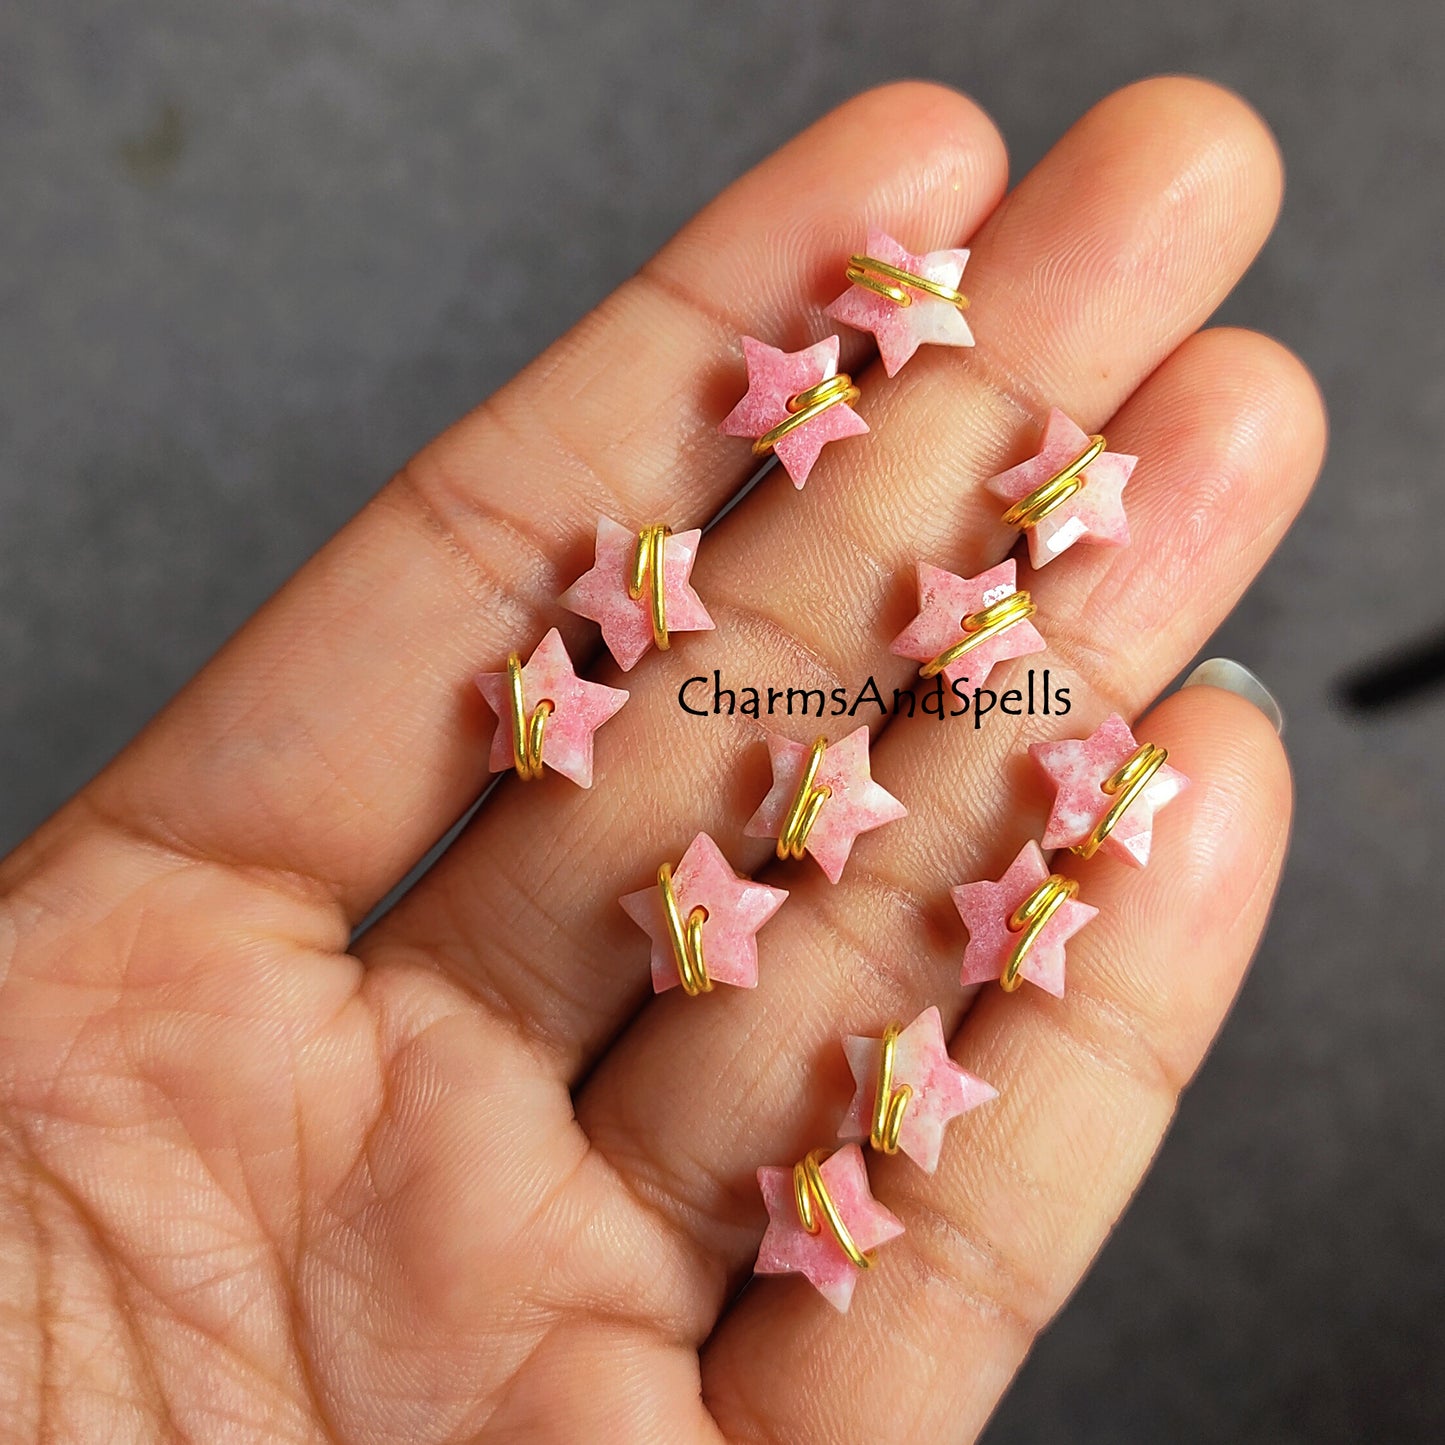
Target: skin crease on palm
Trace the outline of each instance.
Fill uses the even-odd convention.
[[[1322,457],[1323,411],[1304,368],[1272,341],[1232,329],[1196,333],[1267,237],[1282,183],[1272,138],[1242,101],[1201,81],[1165,78],[1127,88],[1094,107],[1007,197],[1003,141],[972,102],[935,86],[894,85],[846,104],[732,186],[638,274],[500,393],[426,449],[283,590],[117,761],[0,867],[0,1440],[867,1442],[970,1441],[1124,1209],[1236,991],[1264,923],[1286,844],[1291,789],[1282,748],[1262,714],[1227,691],[1192,687],[1147,710],[1247,587],[1302,503]],[[715,429],[743,387],[739,334],[795,349],[835,329],[820,314],[870,223],[917,251],[969,243],[974,352],[926,349],[889,382],[855,333],[843,337],[873,435],[830,447],[801,494],[776,471],[705,539],[693,581],[718,623],[629,673],[630,703],[598,736],[595,789],[506,779],[440,865],[348,953],[352,929],[483,788],[492,720],[468,680],[556,626],[600,681],[619,682],[590,627],[554,601],[588,564],[596,517],[699,526],[747,477],[749,448]],[[913,668],[886,647],[911,614],[915,559],[974,574],[1012,546],[979,482],[1022,457],[1052,403],[1141,460],[1128,494],[1133,546],[1077,549],[1033,580],[1055,680],[1073,687],[1070,717],[874,724],[873,772],[911,815],[861,840],[838,888],[740,832],[768,777],[752,720],[685,718],[674,697],[688,674],[905,684]],[[940,1004],[957,1060],[1000,1087],[1000,1099],[951,1125],[938,1175],[875,1156],[873,1188],[906,1226],[839,1316],[797,1278],[746,1283],[765,1219],[753,1172],[829,1140],[849,1091],[838,1036]],[[1020,749],[1036,738],[1081,735],[1115,709],[1168,749],[1194,785],[1161,819],[1147,872],[1096,859],[1079,870],[1100,917],[1071,944],[1067,997],[958,988],[963,934],[946,895],[954,882],[999,874],[1047,811]],[[651,998],[645,940],[616,905],[705,828],[736,865],[792,891],[763,935],[760,988]]]

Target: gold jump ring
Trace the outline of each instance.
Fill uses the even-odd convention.
[[[814,787],[814,781],[828,744],[826,737],[820,736],[812,744],[799,784],[784,820],[776,845],[776,856],[780,859],[803,859],[807,842],[822,806],[831,795],[831,788],[826,786]]]
[[[777,442],[797,428],[814,419],[833,406],[842,403],[850,404],[858,400],[861,393],[848,374],[839,373],[795,394],[787,401],[788,416],[753,442],[752,449],[756,455],[763,455],[772,450]]]
[[[860,1250],[842,1218],[821,1174],[820,1161],[824,1154],[824,1150],[813,1150],[793,1168],[793,1179],[795,1203],[800,1224],[809,1234],[817,1235],[825,1222],[845,1255],[858,1269],[871,1269],[873,1258]]]
[[[511,722],[514,768],[523,781],[537,780],[543,773],[543,752],[547,719],[555,707],[550,699],[541,700],[528,718],[523,687],[523,670],[519,655],[514,652],[508,657],[507,668],[511,701]]]
[[[706,967],[703,950],[702,926],[709,916],[706,908],[699,906],[692,909],[684,923],[682,919],[669,863],[660,865],[657,876],[670,941],[681,985],[690,998],[712,990],[713,984]]]
[[[643,528],[637,538],[628,588],[629,598],[639,601],[650,578],[650,613],[654,641],[659,650],[667,650],[671,647],[666,618],[665,591],[665,547],[671,531],[665,524],[657,523]]]
[[[1085,478],[1083,474],[1105,449],[1106,443],[1103,435],[1096,434],[1090,438],[1089,446],[1076,458],[1047,481],[1006,510],[1001,519],[1005,525],[1024,530],[1034,527],[1084,486]]]
[[[918,291],[950,304],[962,311],[969,307],[968,298],[957,290],[865,254],[856,254],[850,257],[845,277],[852,283],[860,285],[901,306],[911,306],[913,299],[911,292]]]
[[[1146,742],[1141,745],[1101,786],[1105,794],[1116,795],[1114,802],[1086,840],[1071,849],[1082,858],[1092,857],[1112,832],[1128,808],[1143,791],[1167,760],[1168,750]]]
[[[897,1020],[889,1023],[882,1037],[874,1107],[869,1138],[873,1148],[889,1155],[896,1154],[905,1113],[913,1094],[912,1086],[906,1084],[894,1089],[893,1076],[897,1040],[902,1027]]]
[[[1052,873],[1010,916],[1007,925],[1011,932],[1022,931],[1022,935],[1014,946],[1000,980],[1004,992],[1013,992],[1020,986],[1022,966],[1029,951],[1060,907],[1077,896],[1079,889],[1077,881]]]
[[[974,649],[1006,629],[1033,615],[1037,609],[1027,590],[1016,590],[962,619],[963,638],[919,668],[920,677],[933,678]]]

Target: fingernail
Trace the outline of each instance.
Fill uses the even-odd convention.
[[[1284,717],[1279,703],[1254,673],[1238,662],[1228,658],[1216,657],[1202,662],[1186,678],[1181,687],[1200,685],[1214,686],[1233,693],[1252,703],[1269,719],[1277,734],[1283,735]]]

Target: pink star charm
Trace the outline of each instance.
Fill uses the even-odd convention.
[[[841,1313],[848,1310],[860,1270],[847,1256],[825,1221],[814,1235],[799,1222],[791,1167],[763,1166],[756,1173],[770,1220],[759,1250],[754,1273],[761,1275],[800,1273]],[[872,1197],[862,1150],[854,1143],[838,1149],[820,1165],[820,1175],[854,1244],[865,1254],[904,1233],[904,1224]]]
[[[1102,785],[1139,749],[1135,737],[1121,717],[1112,714],[1087,738],[1035,744],[1028,749],[1057,791],[1043,840],[1044,848],[1078,847],[1085,843],[1116,800]],[[1154,813],[1178,796],[1189,783],[1185,775],[1165,762],[1128,807],[1098,850],[1136,867],[1146,866],[1150,854]]]
[[[558,629],[550,629],[522,670],[524,700],[528,715],[545,699],[554,705],[546,721],[542,756],[545,764],[585,789],[592,785],[594,732],[624,706],[629,692],[578,678]],[[473,680],[499,721],[492,740],[489,765],[493,773],[513,767],[512,716],[508,672],[479,673]]]
[[[786,353],[745,335],[742,339],[748,374],[748,391],[719,428],[726,435],[758,439],[791,415],[788,402],[802,392],[837,375],[841,341],[835,334],[800,352]],[[798,489],[802,488],[824,444],[869,432],[868,424],[845,402],[838,402],[779,439],[772,449]]]
[[[898,1137],[898,1147],[929,1174],[936,1172],[945,1127],[950,1120],[996,1097],[996,1089],[959,1066],[948,1055],[939,1008],[929,1006],[896,1036],[891,1089],[911,1088]],[[842,1042],[857,1088],[839,1132],[840,1139],[861,1140],[869,1137],[877,1094],[882,1039],[849,1035]]]
[[[891,644],[893,654],[927,663],[958,642],[964,634],[964,619],[1006,596],[1016,593],[1016,562],[1010,558],[974,578],[964,578],[922,562],[916,564],[920,613]],[[1029,619],[1022,618],[941,670],[948,683],[972,681],[981,687],[994,666],[1007,660],[1045,650],[1047,643]]]
[[[1103,450],[1080,474],[1084,484],[1050,513],[1028,529],[1030,560],[1039,569],[1078,541],[1115,546],[1128,545],[1129,533],[1121,494],[1139,458]],[[988,480],[986,488],[1009,505],[1019,502],[1068,467],[1089,449],[1092,439],[1056,407],[1051,412],[1036,456]]]
[[[568,610],[599,623],[606,644],[622,670],[629,671],[654,643],[649,588],[635,599],[628,594],[638,536],[605,516],[598,520],[594,566],[582,576],[558,599]],[[714,629],[714,624],[689,581],[701,535],[699,528],[668,536],[664,546],[664,592],[667,633]]]
[[[1020,934],[1009,928],[1009,921],[1021,904],[1051,876],[1041,849],[1032,839],[1025,845],[998,882],[986,880],[959,885],[950,893],[969,934],[961,972],[961,981],[967,986],[1001,979]],[[1059,998],[1064,994],[1065,944],[1099,912],[1096,908],[1072,899],[1061,903],[1024,956],[1019,975]]]
[[[838,742],[830,744],[824,752],[813,785],[830,790],[807,837],[806,847],[832,883],[837,883],[858,835],[907,815],[907,808],[872,779],[869,766],[869,732],[864,724]],[[810,748],[771,731],[765,735],[773,771],[773,785],[744,829],[747,836],[778,837],[803,777]]]
[[[703,831],[694,838],[671,876],[680,914],[685,920],[695,907],[703,907],[708,915],[702,926],[703,954],[708,975],[713,981],[751,989],[758,983],[757,931],[773,916],[788,896],[785,890],[758,883],[735,874],[715,841]],[[653,988],[659,994],[681,983],[658,886],[623,895],[620,906],[652,939],[651,964]]]
[[[827,308],[825,315],[857,329],[874,334],[886,373],[893,377],[923,343],[966,348],[974,345],[974,338],[959,306],[921,290],[909,290],[910,304],[904,306],[856,282]],[[949,249],[915,256],[881,230],[869,228],[866,254],[895,267],[957,291],[970,253],[967,249]]]

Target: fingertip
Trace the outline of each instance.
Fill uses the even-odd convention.
[[[1271,720],[1254,704],[1224,688],[1198,685],[1165,698],[1133,728],[1138,738],[1168,748],[1168,763],[1186,776],[1189,786],[1154,816],[1152,852],[1142,873],[1115,863],[1079,865],[1084,899],[1101,910],[1087,930],[1091,947],[1109,960],[1108,987],[1116,1002],[1150,1038],[1162,1073],[1177,1090],[1191,1078],[1240,985],[1258,943],[1279,878],[1287,845],[1292,799],[1289,765]],[[1078,967],[1071,970],[1070,993],[1091,989]]]
[[[1282,201],[1284,181],[1284,158],[1274,133],[1259,111],[1237,91],[1205,77],[1180,73],[1148,77],[1119,88],[1088,113],[1140,121],[1168,127],[1176,134],[1194,137],[1205,144],[1205,160],[1248,181],[1251,192],[1271,225]]]
[[[1257,427],[1267,427],[1271,436],[1286,446],[1298,471],[1312,479],[1323,462],[1328,436],[1328,419],[1324,393],[1310,368],[1295,352],[1274,337],[1244,327],[1211,327],[1196,334],[1187,344],[1200,366],[1211,366],[1241,407],[1247,409]]]
[[[843,285],[841,262],[862,244],[870,226],[879,228],[919,252],[964,245],[998,202],[1008,183],[1005,142],[990,118],[969,98],[942,85],[904,80],[866,91],[837,106],[757,165],[701,213],[652,264],[652,269],[692,295],[701,288],[735,307],[746,297],[768,342],[796,350],[834,325],[822,313]]]
[[[1141,458],[1126,493],[1133,545],[1093,559],[1051,585],[1094,618],[1107,606],[1110,636],[1136,638],[1128,655],[1136,667],[1150,657],[1160,657],[1162,676],[1201,645],[1267,558],[1303,506],[1318,475],[1326,440],[1326,422],[1320,391],[1308,370],[1286,347],[1253,331],[1222,327],[1193,334],[1172,353],[1107,425],[1110,442]]]
[[[1079,188],[1078,208],[1090,224],[1078,231],[1102,270],[1094,280],[1103,298],[1114,294],[1122,305],[1158,293],[1160,276],[1207,275],[1210,279],[1210,307],[1218,302],[1265,241],[1278,214],[1282,190],[1282,167],[1275,139],[1254,110],[1230,90],[1196,78],[1170,76],[1136,82],[1104,97],[1065,135],[1054,152],[1064,163],[1060,170],[1086,166],[1091,184]]]
[[[974,278],[970,294],[997,320],[983,346],[995,365],[1024,380],[1035,399],[1069,398],[1071,415],[1113,405],[1211,315],[1255,257],[1274,223],[1280,200],[1281,172],[1274,139],[1253,111],[1232,92],[1190,77],[1164,77],[1128,85],[1100,101],[1069,130],[1001,205],[979,242],[980,251],[1009,257],[1006,269],[991,265]],[[996,318],[1012,305],[1017,319],[1005,333]]]
[[[1181,687],[1214,686],[1235,694],[1254,704],[1268,719],[1278,735],[1283,737],[1284,717],[1278,701],[1253,672],[1242,664],[1229,658],[1220,656],[1208,659],[1194,668],[1185,680]]]
[[[1249,538],[1282,533],[1304,503],[1321,467],[1326,443],[1327,423],[1322,394],[1310,371],[1292,351],[1270,337],[1246,329],[1220,327],[1189,336],[1127,405],[1126,434],[1168,434],[1175,459],[1198,458],[1192,474],[1180,468],[1167,488],[1150,487],[1148,471],[1135,480],[1135,518],[1143,529],[1156,524],[1178,552],[1178,565],[1193,568],[1207,562],[1210,550],[1227,563],[1232,560],[1227,538],[1238,525],[1236,508],[1250,512]]]
[[[916,194],[938,189],[956,189],[968,181],[984,177],[1001,188],[1006,181],[1007,153],[1004,137],[991,117],[977,102],[962,92],[933,81],[903,80],[884,83],[856,94],[830,110],[781,147],[773,159],[786,159],[795,151],[803,152],[814,165],[827,156],[845,180],[849,172],[871,171],[902,178]],[[945,242],[930,236],[929,243],[936,246]]]
[[[862,219],[887,231],[908,248],[926,250],[962,244],[1003,195],[1008,179],[1007,147],[999,128],[979,104],[964,93],[933,81],[903,80],[875,86],[842,103],[803,134],[799,141],[818,148],[819,163],[831,166],[854,187],[865,177],[875,177]],[[846,224],[856,230],[860,218],[852,215]]]
[[[1171,763],[1185,773],[1191,785],[1162,817],[1166,855],[1180,879],[1183,893],[1173,901],[1177,907],[1188,894],[1203,930],[1241,922],[1250,927],[1251,910],[1268,905],[1286,849],[1293,804],[1293,786],[1288,756],[1273,717],[1255,701],[1233,689],[1211,684],[1186,687],[1160,703],[1143,723],[1139,734],[1169,747]],[[1234,906],[1219,911],[1219,900],[1231,900]]]
[[[880,126],[913,149],[955,151],[974,168],[1006,178],[1008,162],[1006,141],[992,116],[971,96],[944,83],[923,79],[907,79],[883,83],[860,93],[835,110],[834,114],[870,131]]]

